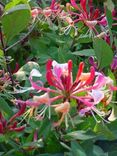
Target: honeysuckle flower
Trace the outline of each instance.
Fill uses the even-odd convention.
[[[83,109],[82,107],[79,112],[80,115],[83,116],[86,114],[84,113],[91,112],[94,117],[95,118],[97,122],[99,122],[96,118],[94,114],[94,112],[100,116],[104,121],[109,122],[107,121],[102,117],[105,116],[105,112],[96,108],[96,105],[100,103],[100,102],[106,106],[111,102],[114,89],[115,90],[117,90],[117,88],[115,87],[113,87],[113,80],[109,77],[104,76],[103,74],[99,73],[96,72],[97,77],[96,77],[92,90],[91,89],[88,93],[88,96],[83,98],[85,98],[84,102],[81,98],[83,104],[83,101],[85,105]]]
[[[71,15],[74,16],[75,20],[74,19],[74,23],[76,23],[80,21],[82,21],[89,29],[86,34],[90,34],[88,35],[93,36],[100,34],[99,33],[96,28],[97,23],[99,26],[100,24],[100,28],[103,29],[104,32],[106,32],[107,28],[106,28],[108,24],[107,25],[107,21],[105,15],[102,15],[100,18],[100,13],[99,9],[94,9],[94,7],[92,1],[93,0],[88,0],[88,5],[89,9],[87,9],[87,0],[80,0],[80,6],[77,5],[75,0],[69,0],[71,1],[71,5],[79,12],[77,14],[75,11],[75,13],[71,11]]]
[[[74,22],[71,17],[67,16],[64,18],[64,23],[65,21],[68,25],[64,27],[61,28],[61,33],[62,31],[61,35],[64,35],[62,34],[68,35],[70,33],[71,29],[75,29],[74,30],[75,33],[74,33],[76,37],[77,33],[77,29],[74,24]]]
[[[15,100],[13,101],[17,104],[18,103],[24,105],[24,104],[30,108],[24,113],[24,117],[25,119],[28,115],[29,117],[29,118],[33,116],[36,116],[34,117],[40,119],[44,117],[46,109],[49,107],[50,103],[49,97],[48,93],[45,93],[45,94],[38,96],[33,96],[33,98],[25,101],[21,100]],[[43,105],[41,104],[45,104],[45,107],[38,112],[38,109],[40,105]]]
[[[8,121],[4,118],[1,112],[0,113],[0,132],[1,134],[5,134],[5,133],[14,131],[19,132],[24,130],[25,126],[19,126],[18,128],[18,121],[17,123],[16,118],[22,116],[20,115],[24,114],[26,106],[25,104],[23,105],[21,105],[21,107],[18,112],[11,117]]]
[[[42,13],[42,12],[41,8],[35,8],[31,10],[32,19],[33,17],[35,20],[37,16],[41,13]]]
[[[75,95],[79,93],[81,89],[85,86],[90,85],[94,78],[95,74],[94,68],[92,67],[91,66],[90,73],[83,73],[84,63],[80,63],[79,68],[76,79],[73,83],[72,72],[72,61],[70,60],[69,59],[68,63],[60,64],[55,61],[49,60],[47,63],[47,68],[46,77],[48,82],[50,86],[54,86],[55,87],[55,91],[54,89],[50,89],[42,87],[43,86],[38,86],[36,83],[31,81],[32,86],[37,90],[47,91],[50,92],[58,94],[56,100],[61,99],[63,103],[55,105],[56,107],[55,111],[56,110],[59,110],[60,107],[60,109],[64,107],[65,107],[67,114],[68,112],[69,108],[64,106],[66,106],[65,103],[66,102],[70,101],[72,98],[77,99],[77,95],[75,98]],[[65,115],[63,112],[62,118],[60,121],[63,121],[63,116]],[[60,123],[62,122],[58,122]]]
[[[56,126],[60,126],[64,119],[65,117],[65,121],[66,129],[68,127],[68,123],[66,122],[68,122],[67,118],[71,116],[69,115],[70,107],[70,103],[66,101],[66,102],[55,105],[53,105],[51,106],[55,108],[55,112],[57,113],[61,113],[62,114],[60,120],[58,122],[54,123],[55,128]],[[70,117],[70,119],[71,119],[71,118]]]
[[[58,15],[59,17],[59,14],[61,11],[62,10],[59,3],[56,3],[56,0],[52,0],[51,3],[52,4],[48,7],[46,7],[43,9],[39,7],[40,8],[36,8],[32,9],[31,13],[33,18],[36,19],[36,18],[41,21],[46,20],[47,20],[48,23],[51,24],[53,19],[55,19]],[[44,20],[43,18],[44,16]]]
[[[48,110],[49,115],[48,116],[49,120],[51,116],[50,106],[51,108],[51,103],[57,100],[58,99],[59,99],[63,96],[58,96],[51,98],[50,98],[48,93],[45,93],[39,96],[33,96],[33,98],[25,101],[19,99],[17,100],[15,99],[14,101],[17,105],[18,103],[22,105],[25,104],[28,108],[28,109],[24,114],[24,118],[29,117],[29,119],[33,116],[34,116],[36,120],[42,120],[44,117],[47,110]],[[39,107],[42,106],[41,108]]]
[[[101,73],[95,71],[94,67],[92,66],[89,73],[84,73],[83,71],[84,67],[84,63],[82,61],[79,65],[79,66],[75,81],[73,81],[72,72],[72,61],[70,60],[66,63],[60,64],[57,62],[52,60],[48,60],[46,67],[46,77],[47,81],[50,86],[50,88],[48,88],[44,87],[43,83],[39,81],[35,82],[34,82],[32,77],[30,77],[30,81],[33,88],[40,92],[44,90],[45,94],[37,96],[32,96],[34,97],[30,100],[24,101],[20,100],[16,100],[16,102],[22,104],[24,103],[31,108],[28,111],[29,116],[31,116],[35,114],[36,111],[36,115],[35,115],[36,119],[41,119],[45,116],[45,112],[47,108],[54,108],[56,113],[61,114],[61,118],[58,122],[53,125],[57,126],[60,125],[63,121],[64,119],[67,120],[67,116],[69,116],[70,108],[71,107],[70,103],[72,99],[76,100],[77,105],[82,104],[82,108],[79,111],[80,114],[85,115],[86,112],[91,112],[92,115],[96,118],[93,112],[97,113],[102,119],[105,114],[103,111],[98,109],[97,106],[100,103],[104,103],[104,106],[108,105],[111,101],[113,93],[113,90],[117,90],[117,88],[113,86],[113,81],[111,78],[107,77]],[[41,109],[40,110],[40,105],[44,105],[45,106]]]
[[[24,93],[28,91],[34,90],[35,89],[31,86],[32,87],[21,87],[18,83],[16,87],[14,87],[14,91],[12,92],[8,92],[14,94],[20,93]],[[38,71],[40,70],[38,70],[34,68],[35,69],[32,69],[31,73],[30,71],[30,76],[29,76],[31,80],[33,77],[40,77],[43,75]]]

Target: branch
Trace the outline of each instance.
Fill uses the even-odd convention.
[[[4,58],[5,56],[7,70],[9,74],[10,80],[11,78],[12,86],[14,86],[14,81],[12,75],[11,69],[8,63],[6,52],[5,46],[3,38],[3,35],[1,27],[0,28],[0,38],[2,49],[4,53]]]
[[[33,30],[35,26],[38,22],[38,21],[35,23],[34,23],[27,34],[19,40],[10,46],[5,49],[5,51],[7,51],[15,46],[20,43],[26,38],[28,37]]]

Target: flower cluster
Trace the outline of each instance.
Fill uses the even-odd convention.
[[[66,27],[62,27],[61,30],[63,33],[61,34],[68,34],[72,27],[75,31],[75,36],[78,32],[77,23],[80,22],[81,22],[84,24],[82,28],[87,27],[88,29],[85,35],[89,35],[89,37],[93,37],[95,36],[103,38],[104,37],[108,36],[108,31],[109,31],[107,18],[106,17],[106,11],[102,12],[97,8],[96,10],[95,8],[92,0],[88,0],[88,3],[87,0],[80,0],[80,4],[78,5],[77,6],[76,0],[70,0],[70,3],[66,3],[66,7],[65,8],[58,2],[55,1],[57,0],[52,0],[51,5],[48,7],[41,9],[43,8],[33,8],[31,12],[33,19],[38,19],[42,21],[42,17],[50,24],[52,24],[55,19],[57,19],[59,24],[61,21],[63,26],[64,24],[65,26]],[[114,10],[112,11],[113,21],[117,21],[116,15],[116,11]],[[112,26],[116,26],[117,24],[114,22]]]
[[[49,112],[49,119],[51,116],[51,109],[53,109],[54,107],[55,112],[61,114],[60,120],[58,122],[54,123],[55,126],[59,126],[63,121],[63,120],[67,121],[67,117],[71,118],[70,114],[70,110],[72,106],[71,104],[73,100],[75,101],[78,114],[84,117],[86,113],[89,112],[93,115],[96,120],[98,121],[95,116],[95,114],[97,114],[104,120],[105,113],[104,109],[97,107],[99,106],[97,105],[102,104],[104,108],[111,102],[114,90],[117,90],[117,87],[113,87],[113,81],[111,78],[104,75],[102,73],[96,72],[93,66],[90,68],[90,72],[86,73],[83,72],[84,67],[84,63],[82,61],[79,65],[79,67],[77,73],[76,78],[73,82],[72,69],[72,62],[70,59],[67,63],[61,64],[60,64],[53,60],[48,60],[46,67],[46,78],[48,83],[50,87],[46,88],[41,81],[34,82],[32,76],[29,77],[33,89],[34,89],[40,94],[41,92],[45,92],[44,94],[37,96],[38,95],[31,97],[33,98],[26,101],[23,101],[19,99],[14,101],[17,103],[21,104],[25,104],[29,107],[30,107],[25,114],[26,116],[29,115],[30,117],[34,115],[35,116],[37,120],[43,119],[45,115],[45,112],[48,108]]]
[[[0,134],[3,134],[9,132],[15,132],[13,131],[18,132],[19,132],[24,130],[25,126],[19,126],[18,128],[18,121],[17,123],[16,118],[20,117],[25,111],[26,105],[24,104],[25,105],[21,105],[21,107],[18,112],[11,117],[8,121],[4,118],[1,112],[0,113]]]

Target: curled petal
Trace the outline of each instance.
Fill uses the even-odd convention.
[[[98,90],[92,90],[92,92],[90,94],[93,98],[95,104],[98,104],[100,101],[101,103],[101,101],[104,97],[104,91]]]
[[[32,9],[31,12],[32,17],[35,18],[43,11],[41,9],[35,8],[36,9]]]
[[[85,85],[88,85],[94,80],[95,76],[95,71],[94,67],[91,67],[90,70],[90,75],[88,79],[86,80]]]
[[[86,4],[86,0],[80,0],[80,4],[85,13],[87,13]]]
[[[96,9],[94,13],[92,18],[94,19],[98,18],[100,13],[99,9]]]
[[[23,131],[25,128],[25,126],[19,126],[21,127],[11,128],[8,130],[12,131],[20,132]]]
[[[46,93],[40,96],[33,96],[33,101],[40,104],[45,104],[50,105],[50,99],[48,93]]]
[[[117,87],[115,86],[110,86],[110,89],[113,91],[117,91]]]
[[[107,20],[106,17],[103,17],[99,22],[98,20],[98,24],[99,24],[105,27],[106,25],[107,27],[108,22],[107,24]]]
[[[72,60],[69,60],[68,63],[68,70],[70,74],[72,71]]]
[[[83,71],[84,67],[84,63],[82,61],[79,65],[79,66],[76,78],[75,82],[78,82],[81,75]]]
[[[52,64],[53,61],[50,59],[47,61],[46,67],[46,71],[51,70]]]
[[[9,122],[13,122],[16,118],[20,116],[24,113],[26,108],[26,104],[22,104],[24,105],[21,105],[21,107],[19,111],[14,115],[10,118]]]
[[[80,10],[80,9],[76,3],[76,1],[74,0],[70,0],[70,1],[72,5],[76,10]]]
[[[30,73],[30,77],[41,77],[42,75],[37,69],[33,69]]]
[[[87,108],[80,109],[79,114],[80,116],[84,116],[86,113],[90,111],[90,107],[85,107]]]
[[[56,1],[57,0],[52,0],[50,7],[50,9],[54,9],[54,8]]]

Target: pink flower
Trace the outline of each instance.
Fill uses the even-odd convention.
[[[31,14],[34,19],[41,13],[42,13],[42,10],[38,8],[35,8],[31,10]]]
[[[13,131],[19,132],[24,130],[25,126],[18,126],[20,127],[17,126],[18,122],[17,123],[16,118],[22,115],[25,111],[26,105],[21,105],[21,107],[19,111],[11,117],[8,121],[3,117],[1,111],[0,114],[0,133],[4,134],[5,133]]]
[[[107,32],[106,31],[106,28],[105,28],[107,25],[107,21],[105,15],[103,15],[100,19],[100,13],[99,9],[94,9],[94,7],[92,1],[93,0],[88,0],[88,4],[87,5],[87,0],[80,0],[80,6],[77,5],[75,0],[71,0],[71,4],[78,12],[79,13],[70,12],[73,17],[75,18],[74,23],[76,23],[80,21],[82,21],[89,29],[87,33],[89,32],[90,35],[94,35],[93,34],[97,35],[99,34],[96,28],[97,23],[99,26],[100,24],[100,29],[104,28],[103,29],[103,31]],[[89,8],[88,10],[86,6],[90,7]]]
[[[71,105],[70,104],[71,100],[73,99],[75,100],[77,105],[82,104],[82,108],[80,108],[79,113],[83,115],[87,112],[91,112],[91,113],[95,118],[95,116],[93,112],[97,113],[101,118],[106,114],[103,111],[98,109],[97,106],[101,101],[102,104],[104,99],[105,103],[105,106],[109,104],[111,101],[113,93],[113,90],[117,90],[117,88],[113,86],[113,82],[111,78],[107,77],[102,74],[98,72],[95,72],[94,67],[91,67],[89,73],[84,73],[83,71],[84,67],[84,63],[82,61],[79,65],[78,72],[77,72],[75,81],[73,81],[72,70],[72,61],[70,60],[66,63],[60,64],[55,61],[51,60],[48,60],[46,67],[46,77],[47,81],[50,86],[50,88],[46,88],[41,81],[34,82],[32,77],[30,77],[30,81],[33,88],[39,92],[39,93],[44,90],[45,94],[37,96],[33,96],[32,99],[25,101],[20,100],[16,100],[16,102],[21,104],[25,104],[29,107],[31,107],[28,111],[30,117],[36,113],[34,112],[37,112],[36,117],[36,119],[43,119],[45,115],[45,110],[54,108],[56,113],[58,113],[62,114],[60,119],[56,124],[55,122],[54,126],[60,125],[63,121],[65,117],[67,122],[67,118],[71,116],[69,114]],[[40,105],[43,105],[43,108],[40,109]],[[65,124],[68,125],[67,123]]]
[[[39,8],[35,8],[31,10],[31,14],[34,19],[36,19],[37,16],[39,20],[42,20],[42,16],[40,18],[39,15],[44,15],[43,16],[50,24],[51,20],[50,17],[53,19],[55,19],[55,16],[56,18],[61,11],[61,8],[59,3],[56,3],[56,0],[52,0],[51,5],[48,7],[43,8],[45,9]]]

